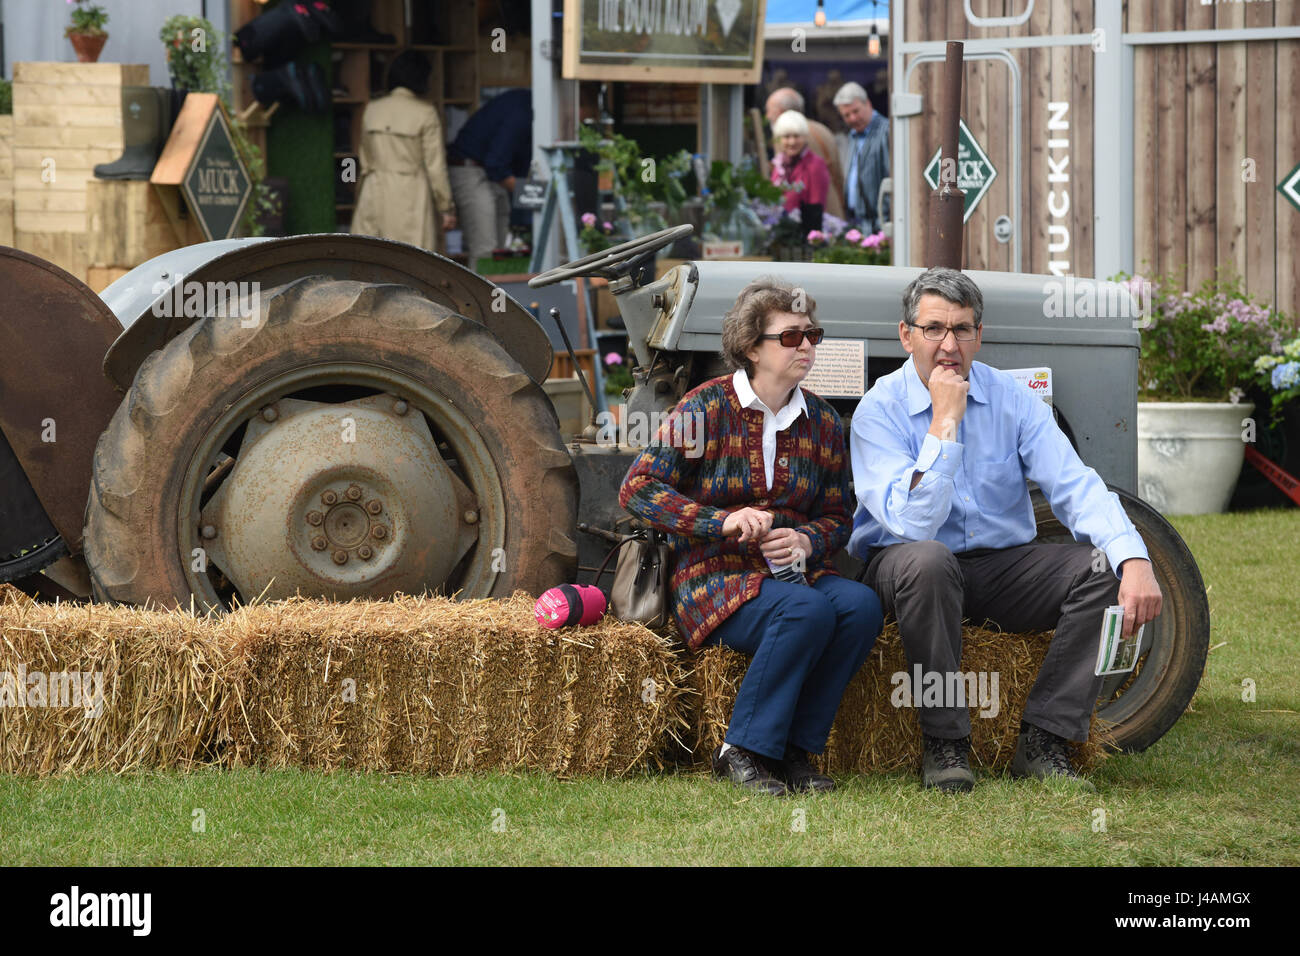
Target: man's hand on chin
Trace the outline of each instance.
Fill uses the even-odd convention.
[[[1161,611],[1163,598],[1149,560],[1131,557],[1120,565],[1121,581],[1118,593],[1118,603],[1124,606],[1123,636],[1127,638],[1136,632],[1137,628],[1153,620]]]

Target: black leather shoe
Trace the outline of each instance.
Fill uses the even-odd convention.
[[[714,776],[729,780],[735,785],[775,796],[783,796],[789,792],[785,783],[770,772],[762,756],[732,745],[723,753],[719,747],[712,755],[712,767]]]
[[[791,791],[802,792],[829,792],[835,790],[835,783],[831,777],[819,771],[811,764],[808,753],[790,747],[780,765],[781,775]]]

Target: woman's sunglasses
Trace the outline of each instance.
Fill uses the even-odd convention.
[[[780,344],[787,348],[797,348],[805,336],[811,345],[816,346],[823,338],[825,331],[821,328],[809,328],[807,329],[787,329],[778,334],[763,334],[758,338],[766,340],[779,340]]]

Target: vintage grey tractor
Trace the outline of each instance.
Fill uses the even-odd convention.
[[[39,595],[217,609],[296,594],[345,599],[427,591],[477,598],[543,590],[588,570],[632,519],[618,507],[617,490],[636,448],[562,433],[543,385],[554,356],[546,330],[523,305],[489,281],[442,257],[397,242],[333,234],[268,240],[224,240],[173,251],[139,266],[98,295],[58,267],[18,250],[0,249],[0,578]],[[1144,749],[1164,734],[1188,706],[1204,668],[1210,627],[1205,590],[1195,562],[1177,532],[1136,496],[1136,385],[1139,332],[1130,320],[1045,317],[1042,276],[973,272],[986,297],[983,360],[1000,368],[1051,367],[1057,422],[1082,456],[1114,489],[1148,545],[1167,604],[1147,633],[1140,668],[1106,683],[1099,708],[1125,749]],[[897,337],[901,293],[917,269],[800,263],[686,262],[653,279],[654,255],[690,230],[684,226],[654,234],[536,276],[534,287],[582,276],[604,276],[617,300],[637,366],[626,401],[628,415],[664,413],[689,389],[724,370],[718,353],[722,316],[741,288],[761,271],[774,272],[813,294],[828,338],[864,341],[869,379],[896,368],[905,358]],[[1040,494],[1035,498],[1040,538],[1069,537]],[[833,402],[846,417],[857,402],[850,397]]]

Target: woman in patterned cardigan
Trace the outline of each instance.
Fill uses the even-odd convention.
[[[803,291],[767,276],[747,285],[724,320],[721,353],[736,373],[708,381],[686,395],[629,470],[619,494],[622,507],[665,532],[676,564],[671,583],[676,623],[692,649],[719,643],[753,656],[735,703],[725,742],[713,755],[714,775],[772,795],[795,790],[832,790],[835,783],[812,767],[807,754],[822,752],[845,686],[865,660],[882,626],[882,609],[874,590],[838,576],[829,559],[847,542],[851,528],[849,472],[840,417],[828,403],[799,386],[810,370],[823,332],[815,320],[815,301]]]

